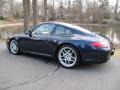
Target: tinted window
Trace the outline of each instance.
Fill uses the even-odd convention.
[[[54,24],[42,24],[44,25],[40,25],[40,26],[35,28],[32,33],[33,36],[37,35],[41,35],[42,33],[42,35],[46,34],[50,34],[53,30],[55,26]]]
[[[95,34],[90,31],[79,26],[74,25],[66,23],[63,24],[66,26],[72,28],[78,31],[79,31],[79,33],[83,35],[87,35],[94,36]]]
[[[67,35],[72,34],[72,31],[69,29],[61,26],[57,26],[54,32],[55,35]]]

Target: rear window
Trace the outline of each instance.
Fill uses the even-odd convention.
[[[65,23],[61,25],[64,25],[71,28],[72,29],[73,29],[77,30],[79,34],[86,35],[94,36],[95,34],[90,31],[79,26],[66,23]]]

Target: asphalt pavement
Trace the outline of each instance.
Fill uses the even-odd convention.
[[[110,61],[108,63],[100,64],[84,65],[80,65],[77,67],[73,69],[66,69],[61,66],[56,62],[51,59],[52,58],[47,58],[35,55],[26,54],[16,55],[12,55],[11,52],[10,54],[6,48],[5,43],[0,42],[0,90],[120,90],[120,58],[118,58],[112,57]]]

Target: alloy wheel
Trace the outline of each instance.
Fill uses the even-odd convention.
[[[11,40],[10,43],[10,49],[11,53],[16,54],[18,53],[18,48],[17,41],[15,40]]]
[[[70,47],[64,47],[60,49],[58,55],[59,62],[65,67],[69,67],[68,68],[75,66],[75,65],[77,61],[77,55],[74,49]]]

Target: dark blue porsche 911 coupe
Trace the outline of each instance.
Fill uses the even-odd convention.
[[[114,54],[113,46],[109,40],[108,38],[98,34],[93,33],[85,29],[78,26],[66,23],[60,22],[44,22],[46,23],[42,23],[34,27],[30,30],[28,31],[24,34],[14,36],[7,39],[7,44],[9,51],[13,54],[18,54],[22,52],[33,53],[31,54],[36,54],[53,57],[56,61],[57,59],[61,65],[67,68],[71,68],[81,63],[82,62],[102,63],[107,62],[110,58],[110,56]]]

